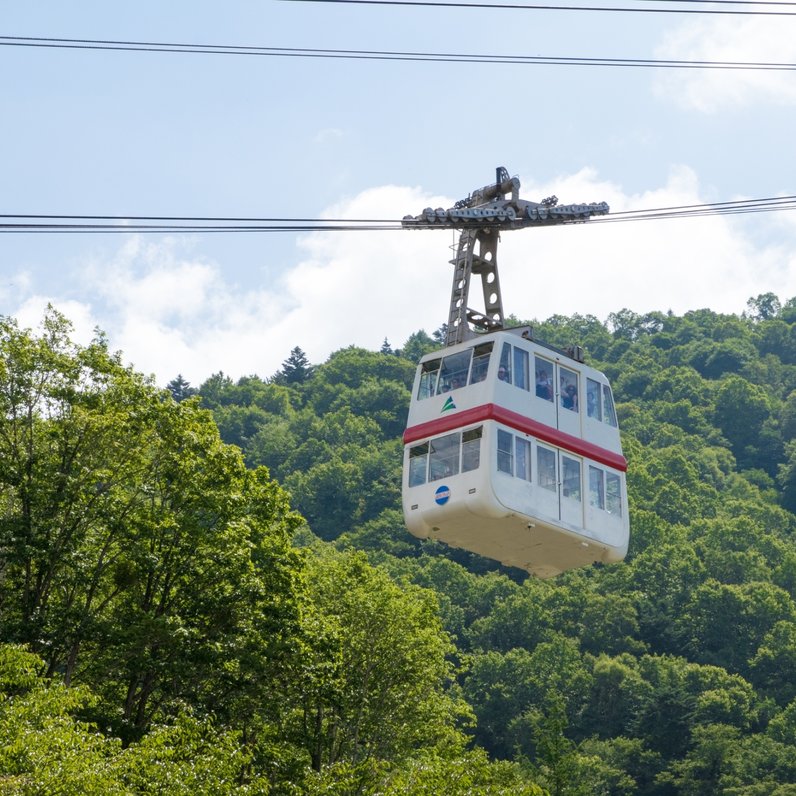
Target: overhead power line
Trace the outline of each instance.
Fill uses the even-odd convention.
[[[115,233],[182,234],[227,233],[310,232],[394,231],[403,230],[400,219],[336,219],[215,217],[145,216],[5,214],[0,216],[0,233],[70,233],[93,234]],[[796,210],[796,195],[693,205],[675,206],[616,212],[592,218],[590,224],[693,218],[698,217]],[[433,224],[415,224],[413,229],[438,228]],[[474,221],[472,226],[483,226],[483,222]],[[584,223],[573,221],[565,223]]]
[[[13,46],[70,49],[229,55],[376,60],[522,65],[598,66],[607,67],[642,68],[713,69],[767,71],[796,71],[796,63],[781,62],[709,61],[663,59],[504,55],[472,53],[426,52],[303,48],[253,47],[223,45],[70,39],[61,39],[0,36],[0,46]]]
[[[643,13],[701,15],[776,16],[796,16],[796,10],[757,10],[734,8],[694,8],[693,5],[702,5],[785,6],[793,8],[796,4],[789,2],[742,2],[742,0],[647,0],[657,3],[656,7],[576,5],[535,4],[498,2],[494,3],[478,2],[458,2],[454,0],[282,0],[286,2],[307,2],[327,4],[344,4],[386,6],[404,6],[486,9],[565,11],[615,12],[624,13]],[[689,6],[665,7],[662,3],[685,3]]]

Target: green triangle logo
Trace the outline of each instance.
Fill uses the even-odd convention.
[[[452,409],[456,409],[456,406],[452,398],[453,397],[448,397],[443,406],[441,411],[444,412]]]

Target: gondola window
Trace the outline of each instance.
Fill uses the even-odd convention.
[[[562,490],[564,496],[577,501],[581,501],[581,465],[580,461],[562,454]]]
[[[605,497],[604,472],[602,469],[589,465],[589,479],[590,505],[602,510],[605,510]]]
[[[480,448],[482,433],[482,426],[476,428],[464,431],[462,435],[462,472],[468,472],[477,469],[480,464]]]
[[[409,487],[420,485],[426,483],[426,474],[429,444],[428,442],[410,448],[409,457]]]
[[[429,481],[437,480],[459,474],[459,453],[461,436],[458,432],[431,440],[429,454]]]
[[[537,460],[538,484],[543,488],[552,491],[557,491],[556,467],[556,455],[555,451],[539,445],[537,447]]]
[[[497,465],[498,470],[513,476],[513,435],[501,429],[498,429],[497,440],[498,444]]]
[[[515,473],[516,477],[529,481],[531,480],[531,459],[530,442],[526,439],[515,437],[515,461],[516,469]]]

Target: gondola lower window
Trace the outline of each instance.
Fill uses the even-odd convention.
[[[480,465],[480,449],[483,427],[479,426],[472,429],[442,436],[413,446],[409,449],[408,482],[409,487],[421,485],[427,482],[434,481],[477,469]]]
[[[531,479],[531,448],[529,440],[519,436],[515,436],[502,429],[498,429],[497,444],[498,449],[497,456],[497,470],[530,482]]]
[[[556,466],[556,452],[540,445],[537,448],[537,462],[538,482],[540,487],[553,491],[557,491]]]
[[[614,515],[621,516],[622,512],[621,480],[619,475],[605,471],[601,468],[589,465],[589,485],[590,505]]]

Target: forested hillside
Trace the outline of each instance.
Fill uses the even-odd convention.
[[[617,312],[604,323],[586,315],[532,322],[536,336],[560,347],[577,342],[612,381],[628,464],[632,543],[625,563],[575,570],[548,582],[407,534],[400,507],[401,439],[416,359],[439,343],[420,331],[395,351],[386,340],[379,352],[348,347],[313,365],[296,344],[277,373],[232,380],[220,372],[195,389],[179,376],[164,390],[123,365],[101,337],[85,348],[72,342],[67,321],[52,311],[35,334],[0,319],[0,739],[0,793],[523,794],[787,796],[796,790],[796,303],[765,294],[751,300],[744,316]]]

